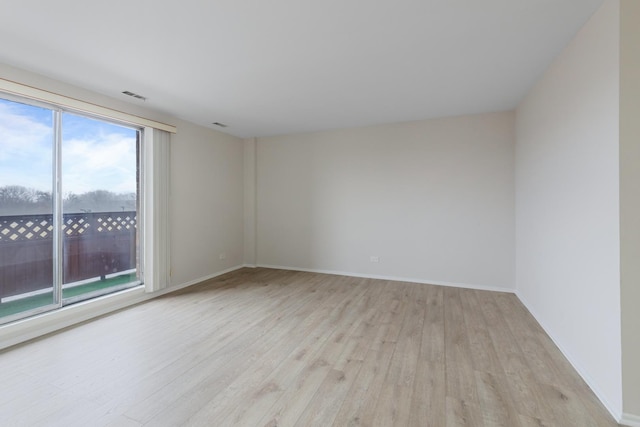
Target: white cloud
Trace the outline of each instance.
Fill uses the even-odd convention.
[[[136,192],[136,142],[135,137],[119,134],[108,134],[106,135],[98,135],[93,139],[72,139],[64,141],[62,151],[63,193],[72,192],[77,194],[100,189],[115,192]]]
[[[95,132],[83,132],[81,137],[71,133],[71,137],[63,141],[62,155],[63,159],[63,194],[71,192],[77,194],[99,189],[117,192],[136,192],[136,143],[135,134],[114,132],[109,133]],[[0,102],[0,186],[9,185],[20,185],[51,192],[52,180],[53,131],[51,126],[38,120],[37,114],[25,110],[23,105]]]
[[[38,121],[33,118],[20,113],[6,104],[0,102],[0,186],[9,185],[21,185],[42,190],[50,190],[52,181],[51,175],[52,163],[53,132],[51,126]]]

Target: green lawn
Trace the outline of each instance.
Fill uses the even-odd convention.
[[[69,298],[88,293],[136,281],[136,273],[131,273],[103,280],[99,280],[89,283],[69,288],[63,289],[63,299]],[[38,295],[4,303],[0,303],[0,317],[8,316],[36,308],[52,304],[53,298],[52,292]]]

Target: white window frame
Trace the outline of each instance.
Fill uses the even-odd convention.
[[[148,127],[165,131],[171,133],[177,133],[177,129],[175,126],[156,121],[94,104],[33,87],[8,80],[0,78],[0,91],[36,101],[52,104],[63,108],[104,118],[109,120],[113,120],[143,128]]]
[[[141,269],[144,275],[144,287],[140,286],[60,308],[9,323],[0,325],[0,349],[8,347],[87,320],[143,301],[166,292],[170,284],[169,179],[170,134],[178,133],[175,126],[130,114],[26,85],[0,78],[0,93],[7,94],[10,100],[12,95],[34,101],[34,104],[43,103],[66,110],[138,127],[143,128],[143,136],[140,149],[140,164],[141,194],[140,213],[144,228],[140,250]],[[159,143],[154,141],[154,137],[164,141]]]

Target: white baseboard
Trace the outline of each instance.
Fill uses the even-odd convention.
[[[622,412],[614,407],[603,393],[602,393],[588,373],[582,367],[571,354],[552,333],[545,323],[541,319],[541,318],[527,301],[521,294],[520,292],[516,291],[515,293],[518,298],[527,309],[550,338],[573,367],[583,379],[612,416],[616,420],[621,420],[623,416]],[[632,424],[624,424],[628,425],[637,426]]]
[[[173,286],[164,290],[161,293],[157,292],[153,294],[155,298],[155,296],[168,293],[191,286],[217,277],[240,269],[246,266],[244,265],[239,265],[217,272],[207,276],[202,277],[183,283],[179,285]]]
[[[640,416],[631,414],[624,413],[622,417],[619,422],[621,424],[625,426],[632,427],[640,427]]]
[[[72,305],[0,326],[0,350],[22,343],[27,341],[100,316],[179,290],[239,269],[244,266],[240,265],[219,272],[152,293],[146,293],[143,285]]]
[[[301,268],[297,267],[281,266],[265,264],[258,264],[257,267],[285,270],[307,272],[355,277],[375,279],[426,284],[469,289],[493,291],[500,292],[515,293],[515,289],[509,288],[471,284],[447,282],[406,277],[364,274],[351,272],[329,270]]]

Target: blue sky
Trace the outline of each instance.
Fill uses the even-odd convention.
[[[78,194],[99,189],[112,191],[118,193],[136,191],[136,130],[64,112],[62,130],[62,156],[63,194],[73,193]],[[52,183],[53,121],[52,110],[0,99],[0,186],[11,185],[19,185],[44,191],[51,191]]]

